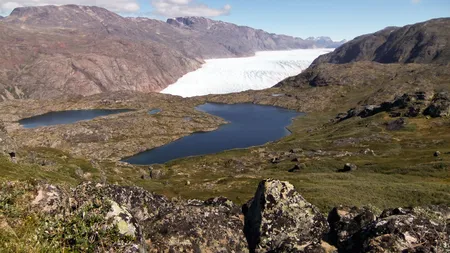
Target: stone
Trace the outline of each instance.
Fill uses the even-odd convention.
[[[328,231],[328,225],[325,218],[313,205],[309,203],[297,192],[292,184],[276,180],[268,179],[261,182],[253,199],[243,206],[242,210],[245,217],[244,233],[247,240],[250,252],[305,252],[310,248],[316,248],[320,245],[323,234]]]
[[[450,94],[447,92],[442,92],[435,94],[429,106],[425,109],[424,114],[433,117],[433,118],[438,117],[446,117],[450,116]]]
[[[113,219],[113,224],[117,226],[120,234],[126,236],[130,236],[134,238],[136,238],[138,231],[136,223],[136,221],[128,211],[124,208],[114,201],[110,200],[111,206],[111,210],[107,213],[106,218],[109,219]]]
[[[281,163],[279,162],[281,161],[279,157],[275,157],[273,158],[269,161],[273,164]]]
[[[166,174],[166,172],[162,169],[153,169],[150,171],[150,175],[151,179],[159,179],[163,178]]]
[[[353,245],[352,242],[352,238],[355,234],[359,233],[361,229],[365,227],[375,221],[376,217],[369,209],[364,207],[362,208],[354,207],[340,206],[332,209],[328,216],[328,222],[330,226],[330,231],[327,236],[328,241],[332,244],[337,246],[339,249],[348,250],[352,249]]]
[[[354,171],[358,168],[357,167],[355,164],[347,163],[345,164],[343,169],[338,170],[338,172],[347,172]]]
[[[368,148],[366,149],[361,151],[362,154],[366,155],[370,155],[374,156],[376,155],[374,151],[374,150]]]
[[[441,154],[441,152],[440,151],[436,151],[434,154],[435,157],[439,157]]]
[[[431,210],[419,209],[403,209],[399,208],[384,211],[382,216],[362,230],[355,238],[351,252],[436,252],[450,252],[450,240],[448,232],[446,229],[447,225],[445,219],[441,221],[437,220],[431,220],[429,215],[424,215],[424,213],[429,213]],[[436,212],[432,215],[437,217],[444,212]],[[449,207],[445,207],[447,211],[448,214]]]

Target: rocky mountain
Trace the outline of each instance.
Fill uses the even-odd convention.
[[[296,76],[287,78],[276,85],[276,87],[315,87],[332,85],[343,86],[361,86],[368,87],[376,84],[384,92],[373,97],[388,97],[401,91],[408,92],[414,83],[416,89],[421,88],[430,92],[434,90],[448,87],[450,55],[450,18],[442,18],[403,27],[389,27],[375,33],[361,36],[344,44],[332,52],[318,57],[308,69]]]
[[[102,8],[72,5],[15,8],[11,14],[0,22],[0,51],[3,57],[0,67],[0,101],[21,98],[29,98],[38,99],[80,95],[84,96],[107,91],[127,90],[149,92],[162,90],[185,74],[200,67],[205,58],[231,57],[251,55],[260,50],[271,50],[314,47],[314,43],[288,36],[271,34],[247,27],[240,27],[232,24],[200,18],[186,18],[166,22],[144,18],[126,18]]]
[[[361,36],[341,46],[333,52],[318,58],[313,64],[326,63],[336,63],[340,64],[358,61],[374,61],[382,63],[432,63],[445,64],[450,61],[450,18],[440,18],[431,20],[424,22],[399,28],[397,27],[389,27],[375,33]]]
[[[322,48],[336,48],[342,45],[347,42],[346,40],[338,41],[334,41],[329,37],[325,36],[321,36],[319,37],[309,37],[305,40],[312,41],[313,41],[316,46]]]
[[[289,49],[320,47],[336,47],[341,44],[332,41],[331,39],[327,40],[306,40],[290,36],[268,33],[262,30],[244,26],[240,26],[225,22],[213,20],[201,17],[180,17],[178,18],[168,19],[167,23],[180,28],[186,31],[195,32],[194,36],[201,41],[210,41],[225,47],[229,51],[238,56],[245,56],[252,55],[255,51]]]

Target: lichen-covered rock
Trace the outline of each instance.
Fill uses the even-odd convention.
[[[327,219],[330,226],[330,231],[328,234],[328,240],[334,245],[335,245],[341,249],[352,249],[352,241],[350,238],[359,232],[361,229],[375,221],[375,215],[367,208],[349,207],[343,206],[339,206],[334,208],[329,214]]]
[[[117,203],[113,201],[109,201],[111,202],[111,211],[107,213],[106,218],[109,219],[113,219],[114,223],[113,224],[117,226],[120,234],[123,235],[127,236],[131,236],[132,238],[136,238],[137,236],[137,228],[135,224],[135,220],[129,212]]]
[[[388,209],[384,211],[377,220],[370,223],[351,236],[342,236],[337,245],[340,252],[371,252],[375,253],[388,252],[450,252],[450,241],[448,225],[450,224],[450,207],[440,207],[418,208],[413,209],[403,208]],[[352,226],[348,227],[341,227],[342,231],[347,231],[347,235],[353,231]]]
[[[223,197],[211,199],[206,201],[194,200],[170,200],[163,196],[151,193],[139,187],[127,187],[115,185],[89,184],[77,186],[78,194],[104,196],[112,200],[130,213],[132,222],[142,234],[142,238],[138,237],[145,249],[152,252],[247,252],[247,246],[243,232],[243,219],[240,212],[240,208],[231,201]]]
[[[311,204],[306,201],[295,189],[293,185],[287,182],[283,182],[269,179],[261,182],[254,197],[250,202],[243,206],[243,212],[245,216],[245,225],[244,232],[251,252],[316,252],[321,249],[320,242],[323,235],[328,229],[328,224],[322,214]]]

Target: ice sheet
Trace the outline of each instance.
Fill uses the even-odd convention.
[[[248,90],[258,90],[272,87],[280,81],[290,76],[296,75],[308,67],[312,62],[316,58],[320,55],[333,51],[333,49],[299,49],[301,50],[279,51],[271,51],[257,52],[254,57],[217,59],[206,60],[206,63],[199,69],[189,73],[179,79],[178,81],[162,91],[162,93],[177,95],[187,97],[211,94],[223,94]]]

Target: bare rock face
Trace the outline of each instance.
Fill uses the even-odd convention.
[[[374,61],[382,63],[448,63],[450,59],[449,47],[450,37],[450,18],[440,18],[399,28],[395,27],[389,27],[373,34],[364,35],[356,38],[340,47],[332,53],[322,56],[315,60],[313,64],[326,63],[334,63],[338,64],[347,63],[358,61]]]
[[[294,186],[287,182],[283,182],[271,179],[262,181],[259,185],[255,196],[250,202],[243,206],[243,212],[245,216],[245,224],[244,231],[248,244],[250,252],[305,252],[320,248],[320,243],[322,236],[328,229],[328,225],[325,218],[314,206],[309,203],[295,190]]]

